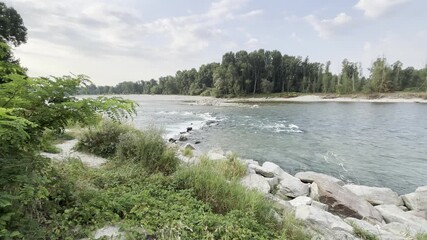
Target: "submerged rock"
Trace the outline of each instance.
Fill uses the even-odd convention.
[[[341,180],[331,176],[325,174],[309,171],[305,171],[307,172],[299,172],[294,176],[298,178],[303,182],[310,183],[311,183],[315,181],[317,179],[323,179],[334,182],[341,186],[344,186],[344,182]]]
[[[330,211],[344,218],[349,217],[353,217],[359,219],[366,219],[375,221],[380,222],[383,220],[381,214],[368,202],[366,200],[334,182],[323,179],[316,179],[315,182],[317,186],[318,196],[319,201],[328,205]]]
[[[180,135],[179,137],[179,141],[187,141],[188,140],[187,136],[183,135]]]
[[[350,185],[344,185],[343,187],[349,190],[355,194],[362,197],[373,205],[390,204],[396,205],[399,206],[403,205],[403,201],[402,201],[401,197],[399,197],[397,193],[393,191],[389,188],[373,187],[358,185],[348,184]]]

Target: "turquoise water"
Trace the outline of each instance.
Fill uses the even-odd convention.
[[[427,104],[411,103],[291,103],[247,105],[230,107],[200,106],[192,104],[190,97],[144,96],[124,96],[140,103],[137,116],[133,124],[142,129],[152,126],[164,128],[166,137],[173,136],[191,126],[195,129],[191,134],[189,142],[201,141],[197,147],[205,151],[215,147],[236,152],[242,157],[249,158],[262,162],[271,161],[278,164],[290,173],[301,171],[316,171],[335,176],[349,182],[372,186],[389,187],[401,194],[414,191],[416,187],[427,184]]]

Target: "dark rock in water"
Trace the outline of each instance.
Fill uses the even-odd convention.
[[[184,134],[188,132],[180,132],[180,134]]]
[[[168,142],[173,143],[175,143],[177,140],[173,138],[169,138]]]
[[[192,131],[192,127],[187,127],[187,132],[188,132]]]
[[[200,144],[202,142],[200,141],[195,141],[195,144]]]
[[[186,136],[182,135],[179,137],[179,141],[187,141],[188,139]]]
[[[213,124],[217,122],[214,120],[209,120],[206,122],[206,126],[207,124],[208,126]]]

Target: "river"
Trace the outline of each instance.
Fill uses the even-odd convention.
[[[201,97],[173,96],[126,95],[122,97],[134,100],[140,104],[137,117],[133,121],[134,125],[142,130],[151,127],[163,128],[166,138],[176,135],[190,126],[194,128],[189,139],[189,143],[202,142],[194,146],[204,151],[217,147],[235,152],[241,157],[253,159],[260,162],[273,161],[292,174],[301,171],[316,171],[337,177],[347,182],[371,186],[388,187],[401,194],[413,192],[417,186],[427,185],[427,104],[413,103],[339,103],[335,102],[309,103],[264,103],[225,107],[213,106],[202,106],[193,103]]]

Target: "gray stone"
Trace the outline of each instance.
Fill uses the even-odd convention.
[[[317,201],[312,201],[311,206],[318,208],[325,211],[328,211],[328,205],[322,203]]]
[[[279,178],[277,177],[274,177],[270,178],[266,178],[266,179],[270,185],[271,190],[272,189],[276,189],[279,183]]]
[[[267,161],[262,164],[262,167],[264,171],[272,173],[275,176],[279,177],[286,172],[277,165],[277,164],[270,162]]]
[[[187,136],[183,135],[180,135],[179,137],[179,141],[187,141],[188,140]]]
[[[303,221],[326,237],[326,239],[356,239],[352,234],[353,233],[353,229],[350,225],[346,223],[339,217],[315,207],[306,205],[301,205],[296,208],[295,215],[296,218]]]
[[[293,207],[289,202],[282,199],[278,197],[271,194],[268,194],[267,197],[267,199],[271,200],[273,204],[274,207],[279,210],[283,212],[289,212],[293,211]]]
[[[209,159],[214,160],[221,160],[226,158],[222,149],[218,148],[215,148],[208,151],[207,156]]]
[[[427,191],[427,186],[421,186],[417,188],[415,192],[420,192]]]
[[[415,216],[420,217],[427,220],[427,211],[423,210],[425,211],[410,210],[412,211],[407,211],[407,213],[408,213]]]
[[[397,222],[392,222],[382,226],[382,230],[387,231],[395,235],[396,236],[405,236],[405,239],[415,239],[413,238],[409,238],[407,237],[411,236],[413,237],[417,235],[417,231],[412,228],[411,228],[406,224],[401,223]]]
[[[319,191],[317,183],[313,182],[310,186],[310,192],[309,197],[313,199],[314,200],[318,201],[319,199]]]
[[[244,164],[248,167],[250,164],[258,166],[260,166],[258,161],[257,161],[250,159],[241,159],[241,160],[243,163]]]
[[[185,143],[184,149],[196,150],[194,149],[196,148],[189,143],[187,143],[186,145]]]
[[[410,210],[414,210],[421,211],[427,210],[427,190],[424,190],[424,187],[420,188],[418,188],[416,192],[411,193],[403,195],[402,194],[402,198],[406,207]]]
[[[325,174],[309,171],[305,171],[307,172],[300,172],[295,175],[295,177],[299,178],[302,182],[311,183],[315,181],[317,179],[323,179],[334,182],[341,186],[345,185],[343,184],[345,183],[341,180],[331,176]]]
[[[311,198],[304,196],[300,196],[294,199],[289,201],[289,202],[293,207],[297,207],[303,205],[311,205],[313,201]]]
[[[301,182],[300,180],[285,172],[278,176],[280,180],[280,182],[277,188],[278,189],[277,194],[278,196],[295,198],[299,196],[307,196],[309,193],[309,189],[308,185]]]
[[[120,232],[119,227],[117,226],[106,226],[102,228],[97,230],[95,233],[94,238],[96,239],[104,237],[105,238],[113,240],[125,240],[124,233]]]
[[[267,171],[262,167],[257,165],[251,164],[250,165],[249,163],[248,168],[250,168],[254,169],[256,173],[268,178],[273,178],[275,175],[271,172]]]
[[[381,214],[368,202],[366,200],[334,182],[323,178],[315,179],[315,183],[317,184],[318,194],[319,195],[318,200],[323,203],[328,205],[330,211],[344,218],[349,217],[353,217],[359,219],[366,219],[379,222],[383,221]]]
[[[241,179],[240,183],[249,189],[254,189],[264,194],[268,194],[270,191],[270,186],[267,180],[263,177],[257,174],[249,174]]]
[[[342,186],[355,194],[362,197],[373,205],[390,204],[396,205],[398,206],[403,205],[403,202],[396,192],[392,191],[390,188],[372,187],[360,185],[356,185],[351,184],[347,185]]]
[[[366,221],[361,220],[354,218],[346,218],[345,220],[348,224],[352,226],[356,226],[361,229],[375,236],[379,239],[384,240],[405,240],[405,236],[398,236],[398,234],[383,230],[380,225],[373,225],[370,223]]]
[[[411,232],[427,233],[427,220],[424,219],[420,217],[415,216],[407,212],[402,211],[400,208],[394,205],[380,205],[375,207],[382,215],[386,223],[396,222],[404,224],[409,229],[411,229]]]

